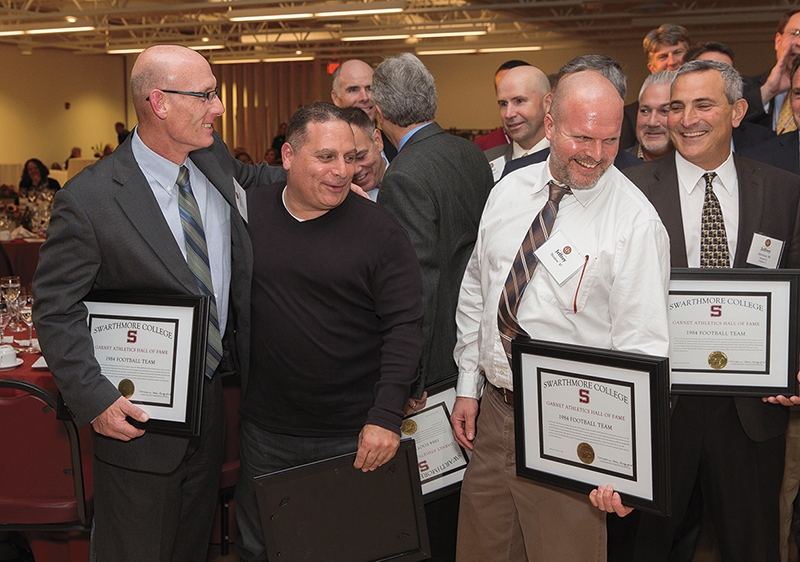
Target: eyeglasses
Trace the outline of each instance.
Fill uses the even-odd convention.
[[[215,89],[206,92],[186,91],[173,90],[165,89],[160,89],[162,92],[190,96],[205,99],[205,101],[210,102],[219,97],[219,88],[213,88]],[[146,99],[146,101],[149,101],[149,95]]]
[[[783,34],[789,35],[795,38],[800,38],[800,30],[791,30],[789,31],[784,31]]]

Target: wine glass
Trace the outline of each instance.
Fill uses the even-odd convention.
[[[34,349],[32,339],[32,330],[33,326],[32,315],[32,311],[34,299],[32,293],[24,294],[20,299],[20,303],[19,310],[21,319],[28,326],[28,346],[19,350],[24,353],[33,353]]]
[[[0,277],[0,291],[7,304],[9,312],[11,316],[10,320],[7,326],[12,332],[20,331],[23,327],[18,319],[18,301],[20,293],[20,278],[17,276]]]
[[[5,303],[0,303],[0,344],[4,343],[2,338],[5,336],[5,330],[11,319],[11,314],[8,307]]]

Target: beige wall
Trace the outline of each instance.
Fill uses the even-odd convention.
[[[31,157],[40,158],[46,165],[66,159],[72,146],[81,146],[84,156],[91,156],[91,147],[99,143],[117,145],[113,124],[123,120],[131,128],[136,124],[129,98],[127,80],[135,56],[80,56],[58,50],[35,50],[32,55],[22,56],[17,48],[0,45],[0,164],[22,162]],[[500,125],[492,87],[494,70],[505,60],[518,57],[537,66],[547,73],[555,72],[564,62],[577,55],[591,52],[608,54],[620,62],[628,75],[628,101],[634,101],[647,72],[639,42],[626,47],[606,48],[588,45],[583,48],[567,49],[547,49],[537,52],[421,57],[436,78],[439,101],[437,119],[445,128],[490,129]],[[774,63],[773,37],[763,37],[745,41],[722,37],[737,53],[737,66],[744,75],[758,74]],[[323,75],[320,81],[321,101],[329,101],[330,76]],[[694,35],[694,41],[708,40],[713,37]],[[65,109],[64,103],[70,103],[70,110]]]

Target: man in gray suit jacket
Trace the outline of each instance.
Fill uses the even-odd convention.
[[[132,561],[205,561],[218,486],[224,440],[224,406],[220,376],[237,371],[245,382],[249,352],[249,294],[253,252],[236,199],[244,195],[234,177],[245,186],[273,181],[284,174],[282,168],[246,167],[234,159],[213,129],[213,121],[224,112],[210,67],[202,56],[182,46],[155,46],[143,52],[132,69],[131,88],[139,125],[113,155],[80,173],[56,195],[47,241],[42,248],[33,288],[37,298],[34,317],[42,348],[60,392],[79,425],[93,424],[95,503],[94,549],[97,560]],[[145,423],[149,416],[125,397],[102,373],[94,355],[84,299],[93,290],[174,295],[203,295],[186,258],[176,180],[182,167],[188,169],[191,188],[197,202],[208,249],[211,276],[224,352],[217,368],[204,381],[200,436],[189,438],[143,431],[128,423],[126,417]]]
[[[482,209],[494,182],[488,163],[479,147],[473,142],[445,133],[434,120],[436,108],[436,92],[433,76],[414,55],[407,53],[383,61],[373,75],[372,92],[385,133],[398,149],[398,154],[389,167],[382,182],[378,200],[392,212],[409,234],[421,266],[423,285],[423,353],[421,363],[421,377],[425,386],[456,376],[458,371],[452,355],[456,339],[455,312],[461,280],[476,239]],[[451,495],[426,505],[434,560],[450,560],[454,559],[456,518],[458,495]],[[408,409],[418,409],[420,404],[412,398]]]
[[[698,59],[681,67],[672,85],[668,125],[676,153],[641,166],[627,169],[623,172],[643,191],[658,212],[670,236],[672,267],[699,267],[702,262],[701,216],[705,211],[709,181],[730,242],[726,267],[749,267],[748,256],[756,232],[785,243],[781,261],[774,266],[796,268],[800,263],[800,177],[733,155],[730,150],[732,130],[744,117],[747,105],[742,98],[742,82],[737,72],[726,64]],[[754,397],[681,396],[671,412],[671,457],[672,517],[664,518],[642,513],[637,539],[635,560],[666,560],[697,481],[712,515],[723,560],[755,562],[778,559],[778,498],[783,472],[784,437],[789,411]]]

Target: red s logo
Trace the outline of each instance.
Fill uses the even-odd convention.
[[[579,392],[579,402],[583,404],[588,404],[590,400],[589,395],[589,389],[580,389]]]
[[[711,305],[710,309],[711,311],[710,317],[720,317],[722,314],[722,305]]]
[[[127,336],[127,343],[136,343],[137,339],[137,330],[129,330]]]

